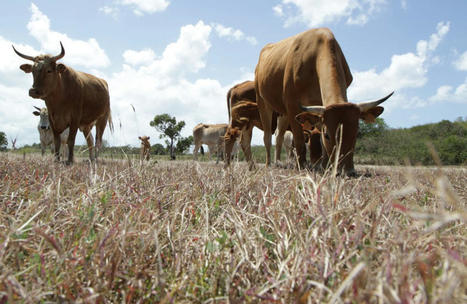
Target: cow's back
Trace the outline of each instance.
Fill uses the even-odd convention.
[[[319,78],[331,78],[330,86],[334,85],[336,81],[346,88],[350,85],[352,78],[350,70],[340,47],[331,31],[327,27],[309,30],[278,42],[266,45],[262,50],[255,72],[255,84],[259,95],[276,111],[282,114],[286,112],[283,99],[284,95],[292,95],[304,105],[322,105],[322,90],[332,91],[336,88],[321,88]]]
[[[104,80],[95,76],[82,72],[77,72],[85,85],[86,88],[83,92],[83,112],[81,120],[81,124],[88,124],[93,122],[99,118],[108,116],[110,112],[110,100],[107,82]]]
[[[62,74],[62,78],[63,86],[66,88],[60,101],[56,101],[48,102],[49,116],[54,116],[55,124],[57,119],[63,119],[60,125],[66,125],[71,121],[79,121],[79,128],[92,124],[100,118],[110,116],[110,99],[108,89],[108,85],[106,81],[93,75],[75,70],[68,66]],[[57,115],[62,116],[57,118]]]
[[[223,137],[225,135],[227,128],[228,124],[216,124],[212,125],[204,124],[200,123],[194,127],[193,132],[194,141],[208,144],[209,143],[216,143],[219,139],[219,137]]]

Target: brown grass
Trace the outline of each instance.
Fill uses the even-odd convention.
[[[141,168],[138,161],[102,161],[95,167],[82,160],[69,167],[53,163],[51,158],[30,157],[26,159],[10,154],[0,154],[0,303],[26,302],[129,303],[463,303],[467,301],[466,197],[467,169],[372,167],[356,167],[360,171],[369,171],[373,176],[353,179],[282,169],[263,169],[249,173],[246,163],[234,163],[232,170],[224,171],[221,164],[186,161],[150,163]]]

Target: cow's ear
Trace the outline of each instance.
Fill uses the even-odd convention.
[[[138,136],[138,139],[142,140],[141,136]]]
[[[32,113],[36,116],[40,116],[40,112],[38,111],[33,111]]]
[[[148,136],[147,139],[148,140],[151,138]]]
[[[26,73],[31,73],[32,71],[32,65],[28,64],[22,64],[20,67],[20,69],[24,71]]]
[[[375,119],[383,113],[384,109],[383,107],[379,106],[372,108],[364,112],[361,112],[360,117],[360,119],[364,120],[367,123],[375,123]]]
[[[243,124],[247,124],[249,121],[249,119],[245,117],[242,117],[238,119],[238,122],[243,125]]]
[[[316,127],[317,128],[321,128],[321,127],[323,123],[323,119],[322,114],[307,112],[303,112],[295,116],[296,121],[300,124],[304,130],[311,130]]]
[[[59,63],[58,65],[57,63],[57,71],[60,73],[64,72],[66,68],[67,67],[63,64]]]

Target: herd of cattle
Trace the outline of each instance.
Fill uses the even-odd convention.
[[[276,145],[275,162],[279,161],[283,142],[290,158],[292,146],[297,156],[296,160],[299,168],[306,167],[306,146],[309,151],[311,165],[322,168],[333,162],[338,157],[338,170],[350,175],[355,175],[353,155],[357,134],[359,118],[370,124],[385,110],[379,105],[392,95],[370,102],[354,103],[348,102],[346,91],[352,80],[352,75],[342,51],[332,32],[325,27],[306,31],[278,42],[268,44],[261,50],[256,68],[254,81],[246,81],[231,88],[227,94],[227,107],[230,123],[216,125],[198,124],[193,131],[195,148],[193,153],[195,160],[201,144],[208,144],[210,151],[223,151],[227,167],[235,144],[238,140],[251,169],[255,167],[250,148],[253,127],[261,128],[266,151],[266,167],[271,163],[270,151],[272,133],[276,132]],[[42,55],[34,57],[22,54],[13,48],[17,55],[34,63],[21,65],[20,69],[33,75],[33,84],[28,94],[33,98],[45,100],[46,107],[33,113],[42,116],[39,125],[42,153],[53,137],[55,158],[60,161],[60,147],[67,147],[67,164],[73,163],[73,151],[77,130],[81,129],[86,139],[91,160],[96,159],[102,143],[102,136],[107,124],[113,130],[107,81],[89,74],[77,71],[57,61],[66,54],[61,42],[61,52],[58,56]],[[141,157],[148,160],[150,145],[148,136],[142,136]],[[91,130],[96,125],[96,135],[95,148]]]

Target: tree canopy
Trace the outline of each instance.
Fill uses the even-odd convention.
[[[175,159],[174,147],[175,143],[185,140],[181,136],[181,131],[185,125],[184,121],[177,122],[176,118],[171,116],[168,114],[161,114],[155,116],[153,120],[150,122],[150,126],[154,127],[157,131],[161,133],[159,138],[167,138],[166,143],[170,152],[171,159]]]
[[[6,150],[8,143],[7,137],[5,133],[1,131],[0,132],[0,151],[2,151]]]

